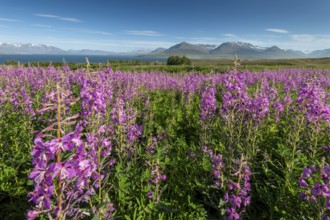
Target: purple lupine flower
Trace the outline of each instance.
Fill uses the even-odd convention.
[[[242,203],[241,197],[235,195],[231,195],[229,199],[229,201],[232,207],[235,207],[240,208],[241,206],[241,201]]]
[[[304,180],[306,179],[300,178],[299,183],[300,187],[308,187],[308,183]]]
[[[62,180],[74,178],[76,174],[75,167],[76,166],[74,162],[72,161],[67,161],[65,162],[60,162],[56,163],[54,169],[53,177],[54,179],[57,175]]]
[[[146,148],[146,152],[149,154],[153,154],[155,151],[155,147],[157,146],[158,142],[157,138],[153,137],[149,142]]]
[[[301,199],[305,202],[311,202],[314,204],[321,205],[325,204],[322,202],[325,200],[327,201],[324,208],[329,209],[330,209],[330,204],[329,200],[330,194],[329,188],[330,184],[330,176],[329,178],[330,171],[330,167],[328,166],[318,166],[312,165],[312,166],[305,168],[300,178],[299,177],[300,182],[300,186],[303,190],[300,195],[301,195]],[[310,185],[302,181],[308,180],[306,179],[309,179],[308,182]]]
[[[326,205],[326,209],[330,210],[330,200],[327,200]]]
[[[33,165],[39,164],[37,165],[40,166],[46,166],[46,165],[49,159],[50,160],[54,159],[54,155],[56,150],[56,147],[52,145],[45,143],[40,139],[42,138],[37,137],[34,142],[34,144],[33,149],[30,155],[33,157],[32,161]]]
[[[305,112],[305,116],[307,120],[308,123],[324,123],[322,122],[329,123],[330,121],[330,107],[327,103],[327,102],[324,89],[319,86],[317,80],[316,82],[308,83],[304,83],[299,89],[298,96],[296,100],[296,104],[298,105],[298,109]]]
[[[306,168],[306,166],[303,171],[303,176],[301,177],[305,179],[306,178],[310,178],[312,173],[313,173],[311,169],[310,168]]]
[[[322,220],[330,220],[330,216],[327,216],[323,215],[322,218]]]
[[[152,189],[150,189],[147,196],[148,199],[152,199],[153,193]]]
[[[127,132],[127,138],[130,143],[133,143],[135,141],[142,135],[143,129],[141,125],[137,125],[137,124],[135,125],[130,125]]]
[[[202,96],[200,103],[200,112],[201,110],[200,116],[201,120],[205,120],[215,115],[216,109],[216,99],[215,97],[216,93],[216,89],[213,87],[208,87],[203,91]]]
[[[330,176],[330,166],[323,166],[321,169],[322,178],[325,180],[329,180]]]
[[[47,176],[47,171],[49,171],[48,167],[44,166],[45,167],[40,166],[36,166],[31,172],[29,175],[29,178],[34,180],[35,182],[39,184],[44,181]]]
[[[86,160],[83,160],[78,163],[78,167],[79,173],[80,174],[83,176],[89,176],[89,178],[92,174],[93,169],[94,170],[92,162],[88,159],[84,159]]]
[[[40,212],[41,211],[33,210],[28,210],[27,215],[27,220],[33,220],[39,216]]]
[[[247,111],[249,112],[250,118],[252,118],[254,120],[259,122],[260,121],[268,116],[270,103],[270,99],[265,92],[266,91],[260,91],[262,92],[258,93],[254,99],[251,99],[247,106]]]
[[[72,143],[72,139],[73,137],[69,134],[66,135],[59,139],[57,138],[54,139],[49,142],[48,141],[48,145],[54,147],[56,150],[56,152],[60,152],[71,151],[73,150],[75,145],[73,141]]]
[[[83,110],[81,113],[84,117],[89,116],[93,113],[95,114],[100,113],[100,115],[105,114],[106,112],[106,99],[104,89],[105,91],[104,85],[100,83],[94,82],[90,80],[83,80],[81,84],[82,84],[82,88],[80,93],[80,97],[82,101],[81,104]]]
[[[201,149],[203,153],[207,153],[208,149],[207,146],[202,146]]]
[[[316,183],[314,183],[314,188],[310,191],[315,195],[320,195],[328,197],[330,197],[330,193],[328,188],[327,185]]]
[[[292,98],[287,96],[285,98],[284,96],[283,104],[286,105],[290,104],[292,102]]]
[[[36,115],[35,114],[35,113],[32,107],[33,102],[32,101],[30,97],[27,93],[25,87],[22,87],[20,91],[20,95],[23,101],[24,107],[23,106],[23,111],[31,115],[32,116]]]
[[[275,110],[275,116],[276,114],[275,119],[276,123],[279,119],[281,115],[284,110],[284,106],[281,102],[277,101],[276,100],[273,104],[273,106]]]
[[[208,154],[211,159],[212,163],[212,173],[215,179],[215,184],[216,186],[220,186],[221,184],[220,179],[221,181],[221,176],[223,171],[224,165],[224,163],[222,159],[222,155],[220,154],[216,154],[212,151],[214,150],[209,149],[205,146],[202,147],[202,152]]]
[[[308,196],[304,193],[300,193],[300,198],[304,201],[306,201],[307,197]]]
[[[251,102],[251,99],[249,95],[246,90],[247,87],[242,78],[239,74],[234,74],[225,79],[224,83],[226,88],[227,92],[223,92],[222,97],[222,106],[220,110],[221,115],[223,119],[226,119],[230,113],[234,110],[238,112],[244,112]]]
[[[113,205],[113,203],[109,202],[106,206],[105,210],[103,214],[106,219],[110,219],[111,218],[111,214],[115,211],[115,209]]]
[[[226,208],[226,212],[228,215],[227,220],[232,220],[237,219],[235,220],[240,219],[240,216],[239,215],[234,208]]]
[[[155,188],[157,197],[155,200],[157,202],[158,202],[160,198],[159,191],[159,186],[160,182],[158,181],[165,181],[167,177],[166,176],[159,168],[159,165],[157,164],[155,164],[152,169],[151,173],[151,177],[148,181],[148,184]],[[152,199],[153,193],[152,189],[150,189],[147,196],[150,200],[151,197]]]
[[[125,104],[123,99],[118,97],[114,105],[112,110],[111,111],[111,116],[113,121],[115,125],[122,125],[126,122],[127,118],[127,116],[125,110]]]
[[[234,173],[230,175],[233,176],[241,176],[240,177],[236,177],[241,181],[237,182],[236,182],[231,179],[228,180],[228,187],[224,197],[225,202],[227,203],[230,209],[234,209],[236,211],[240,210],[240,214],[241,213],[245,212],[246,208],[251,202],[251,196],[249,195],[249,191],[251,191],[250,184],[250,179],[251,173],[250,168],[247,163],[247,162],[243,160],[243,158],[240,160],[238,160],[236,165],[238,170],[234,170]]]
[[[5,102],[6,98],[6,95],[4,91],[0,88],[0,104]]]

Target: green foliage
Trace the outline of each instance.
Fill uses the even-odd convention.
[[[179,57],[181,56],[171,56],[169,57],[168,57],[167,61],[167,65],[191,65],[191,60],[185,56]]]
[[[32,188],[32,182],[27,179],[27,177],[31,169],[31,162],[30,153],[32,149],[32,139],[31,132],[33,131],[33,127],[31,119],[20,113],[13,111],[9,105],[5,108],[0,109],[0,167],[0,219],[24,219],[26,211],[29,206],[27,199],[27,194]]]
[[[201,146],[206,145],[215,152],[223,154],[228,168],[238,155],[243,154],[248,156],[253,175],[251,188],[252,200],[243,219],[313,219],[313,212],[299,197],[300,189],[298,185],[298,178],[305,166],[320,163],[322,145],[327,147],[330,136],[326,126],[316,129],[314,124],[305,125],[304,114],[297,109],[285,109],[282,118],[277,122],[272,112],[267,119],[256,125],[250,120],[244,121],[245,117],[238,112],[233,112],[234,117],[224,124],[218,111],[216,117],[204,124],[200,122],[199,113],[200,93],[187,98],[182,91],[167,91],[155,90],[130,101],[130,106],[137,114],[137,123],[143,125],[143,135],[135,146],[136,154],[130,155],[124,151],[114,151],[113,156],[116,160],[115,168],[110,173],[99,196],[92,201],[98,204],[97,209],[102,211],[110,201],[116,210],[113,214],[114,219],[138,220],[147,219],[204,219],[221,218],[225,213],[224,188],[220,190],[213,185],[212,172],[212,163],[201,150]],[[26,194],[34,187],[27,177],[31,169],[31,161],[30,154],[33,142],[32,131],[43,129],[46,125],[41,123],[21,112],[14,110],[10,104],[0,106],[0,219],[24,219],[26,211],[29,207]],[[152,169],[156,163],[168,178],[156,187],[148,183],[151,177]],[[122,133],[121,128],[115,128],[110,138],[114,149],[129,147],[128,143],[120,142]],[[159,135],[163,138],[158,140],[153,154],[146,153],[146,147]],[[79,98],[80,85],[71,85],[72,95]],[[148,193],[151,189],[160,197],[159,201],[147,198]],[[80,101],[70,107],[72,115],[80,111]],[[217,89],[217,100],[220,104],[224,88],[219,85]],[[44,90],[34,96],[37,109]],[[283,85],[277,85],[280,98],[284,97]],[[168,66],[166,70],[181,71],[179,66]],[[55,118],[54,113],[45,113],[42,118]],[[102,219],[102,213],[89,217],[94,220]],[[254,93],[259,85],[249,87],[250,94]],[[150,102],[146,107],[143,103],[145,97],[148,97]],[[106,115],[104,120],[108,122],[110,116]],[[131,65],[142,65],[139,61]],[[224,175],[232,177],[228,171]],[[114,62],[108,65],[118,64]]]

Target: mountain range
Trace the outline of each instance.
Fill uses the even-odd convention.
[[[261,47],[253,45],[249,43],[241,42],[225,42],[218,46],[214,45],[210,45],[192,44],[186,42],[182,42],[171,47],[167,49],[162,48],[158,48],[150,53],[154,56],[156,55],[158,56],[181,55],[186,55],[193,58],[203,57],[212,59],[215,58],[224,58],[222,59],[231,58],[231,59],[236,55],[242,59],[279,59],[302,58],[313,58],[330,57],[330,49],[320,50],[314,51],[310,53],[305,53],[301,51],[288,49],[288,50],[282,49],[276,46],[268,47]]]
[[[127,55],[134,55],[146,57],[167,57],[171,55],[185,55],[191,58],[220,59],[232,58],[236,55],[242,59],[278,59],[301,58],[313,58],[330,57],[330,49],[318,50],[308,53],[296,50],[288,50],[282,49],[276,46],[268,47],[260,47],[244,42],[225,42],[220,45],[200,44],[194,44],[183,42],[168,48],[158,48],[152,51],[142,50],[124,54]],[[61,54],[84,55],[123,55],[124,53],[118,53],[99,50],[91,50],[87,49],[79,50],[64,50],[56,47],[39,44],[21,43],[2,43],[0,46],[0,54]]]
[[[52,46],[48,46],[40,44],[22,43],[4,43],[0,44],[0,54],[62,54],[83,55],[111,55],[115,53],[111,52],[110,52],[98,50],[91,50],[87,49],[79,50],[65,50]]]

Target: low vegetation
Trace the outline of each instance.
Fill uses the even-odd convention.
[[[191,60],[185,56],[179,57],[181,56],[170,56],[167,60],[167,65],[191,65]]]
[[[330,217],[330,175],[329,134],[330,112],[329,99],[330,71],[319,69],[285,69],[257,72],[236,70],[219,73],[199,74],[195,73],[137,72],[115,71],[111,68],[100,66],[94,69],[90,65],[72,71],[68,66],[55,67],[51,66],[45,67],[1,66],[0,72],[0,219],[118,219],[326,219]],[[244,60],[239,67],[244,68]]]

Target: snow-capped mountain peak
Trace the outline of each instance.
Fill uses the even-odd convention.
[[[2,53],[6,53],[25,54],[31,54],[50,53],[64,53],[62,52],[64,51],[59,48],[44,45],[40,44],[24,43],[17,42],[13,42],[11,43],[1,43],[0,46],[0,52]]]

